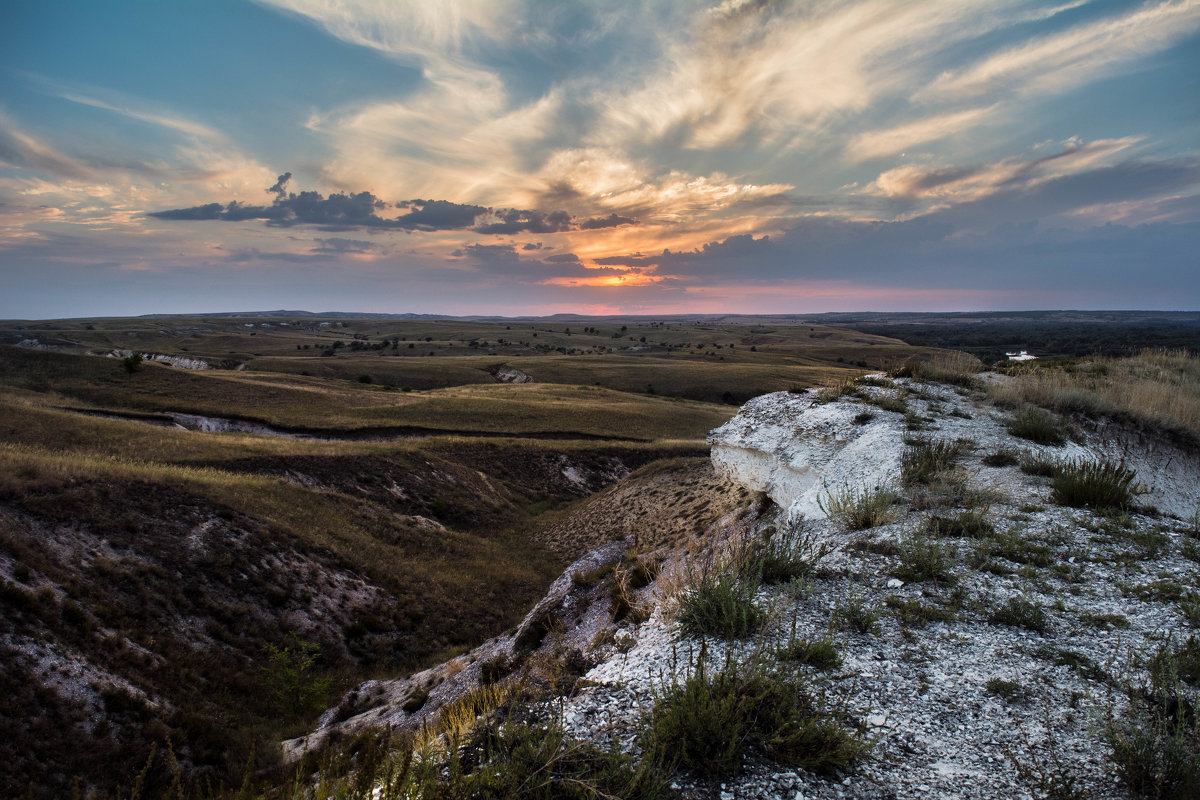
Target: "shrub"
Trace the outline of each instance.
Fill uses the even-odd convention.
[[[879,487],[873,489],[865,488],[859,491],[846,487],[840,491],[830,491],[827,495],[818,498],[818,505],[826,515],[837,520],[842,527],[850,531],[861,530],[886,524],[894,519],[893,505],[899,496],[893,491]]]
[[[874,419],[876,415],[872,412],[868,411],[864,411],[855,415],[852,420],[853,424],[858,425],[862,425]]]
[[[830,637],[813,640],[792,639],[775,653],[779,660],[792,662],[819,670],[828,670],[841,666],[843,659]]]
[[[875,608],[867,606],[861,595],[851,594],[844,603],[840,604],[834,608],[832,619],[833,624],[837,629],[852,631],[863,634],[873,633],[877,628],[879,613]]]
[[[1020,470],[1025,474],[1042,477],[1053,477],[1059,469],[1059,464],[1055,459],[1039,454],[1025,452],[1020,458]]]
[[[1200,795],[1200,717],[1197,707],[1200,702],[1196,689],[1200,679],[1200,645],[1193,636],[1179,646],[1168,640],[1146,661],[1146,671],[1142,680],[1127,686],[1127,704],[1122,713],[1110,710],[1103,734],[1119,777],[1135,796],[1159,798],[1191,798]]]
[[[1069,432],[1065,422],[1056,415],[1038,407],[1027,407],[1016,414],[1007,424],[1009,432],[1013,435],[1039,444],[1059,446],[1066,442]]]
[[[907,443],[900,460],[902,481],[906,485],[929,484],[942,473],[952,468],[962,451],[963,443],[959,441],[954,442],[922,438],[911,440]]]
[[[132,374],[136,372],[140,369],[144,359],[140,353],[135,352],[121,359],[121,363],[123,368],[127,373]]]
[[[954,519],[935,515],[928,518],[926,525],[926,531],[932,536],[979,539],[993,536],[996,532],[994,527],[987,518],[988,508],[978,510],[961,512]]]
[[[822,560],[833,550],[832,544],[819,539],[808,529],[797,525],[774,536],[757,548],[752,556],[763,584],[778,584],[808,577]]]
[[[848,768],[872,746],[860,730],[844,727],[841,711],[815,690],[813,681],[791,670],[769,667],[759,660],[743,666],[729,662],[720,670],[712,674],[705,668],[703,652],[697,669],[680,685],[675,685],[656,699],[642,735],[642,745],[657,763],[674,763],[704,775],[724,775],[738,770],[748,750],[759,750],[787,765],[825,773]]]
[[[716,636],[727,639],[743,638],[757,631],[765,621],[766,613],[753,602],[759,584],[755,577],[722,572],[710,567],[691,577],[689,584],[677,596],[677,616],[680,634],[684,636]]]
[[[911,534],[900,537],[899,552],[900,562],[893,572],[896,576],[906,581],[915,582],[930,580],[951,582],[953,578],[950,572],[956,561],[957,552],[955,548],[943,546],[937,539],[919,534]]]
[[[1086,507],[1105,510],[1124,510],[1133,506],[1133,483],[1136,476],[1133,470],[1126,467],[1123,462],[1117,463],[1106,460],[1095,462],[1080,460],[1071,460],[1060,465],[1052,480],[1051,500],[1057,504],[1075,507]]]
[[[982,458],[982,463],[986,466],[997,468],[1015,465],[1019,463],[1019,457],[1015,449],[1002,447],[993,452],[986,455]]]
[[[1044,632],[1048,627],[1048,618],[1041,608],[1023,597],[1012,597],[1003,605],[993,611],[989,617],[989,622],[1016,627],[1022,627],[1039,632]]]

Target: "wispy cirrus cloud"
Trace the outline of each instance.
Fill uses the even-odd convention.
[[[1023,95],[1060,92],[1078,85],[1098,81],[1118,71],[1125,65],[1171,46],[1200,30],[1200,4],[1191,0],[1170,0],[1142,6],[1128,13],[1112,15],[1056,33],[1041,36],[1031,41],[999,51],[965,68],[947,71],[919,95],[923,98],[946,97],[973,97],[995,92]]]

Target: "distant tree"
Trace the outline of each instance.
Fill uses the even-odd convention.
[[[139,370],[144,359],[140,353],[135,352],[130,355],[123,358],[121,361],[123,367],[127,373],[132,374]]]
[[[276,707],[285,714],[298,715],[314,710],[322,704],[331,684],[331,678],[317,674],[316,664],[320,656],[320,647],[315,643],[301,640],[294,634],[289,634],[282,645],[267,643],[262,646],[268,664],[263,668],[267,684]]]

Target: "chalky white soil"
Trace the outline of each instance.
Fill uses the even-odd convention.
[[[1121,683],[1141,675],[1138,661],[1169,636],[1178,641],[1193,632],[1177,604],[1136,589],[1158,581],[1191,589],[1200,584],[1198,564],[1184,556],[1200,490],[1200,464],[1195,453],[1110,426],[1091,426],[1062,448],[1040,447],[1010,436],[995,408],[946,386],[913,386],[908,407],[931,420],[921,435],[972,442],[960,462],[971,487],[990,494],[989,517],[999,532],[1013,530],[1054,553],[1050,566],[1033,567],[997,559],[1002,575],[970,568],[965,558],[978,543],[968,539],[942,540],[957,551],[954,587],[927,582],[903,584],[894,575],[899,558],[865,550],[866,541],[896,540],[922,529],[929,513],[952,516],[960,509],[908,510],[894,523],[865,532],[845,533],[821,511],[817,500],[832,489],[899,485],[899,458],[905,433],[904,416],[848,399],[818,405],[813,394],[776,393],[755,399],[710,436],[714,464],[733,480],[770,496],[782,508],[777,524],[800,524],[839,547],[805,586],[760,591],[759,602],[772,610],[772,625],[765,635],[733,646],[743,655],[754,649],[769,652],[792,636],[817,639],[831,630],[833,610],[853,597],[880,613],[874,633],[834,632],[845,663],[826,684],[879,739],[870,756],[849,776],[822,777],[752,757],[740,774],[713,783],[678,774],[675,785],[695,798],[826,798],[1031,797],[1031,774],[1069,774],[1092,798],[1126,797],[1099,735],[1106,714],[1125,707]],[[680,637],[667,602],[660,602],[650,620],[617,633],[627,652],[614,652],[584,676],[588,688],[545,707],[575,735],[606,744],[613,735],[630,751],[656,697],[695,668],[701,643]],[[1137,471],[1142,491],[1131,528],[1115,525],[1090,512],[1051,505],[1047,480],[1022,474],[1018,467],[986,468],[980,458],[1000,446],[1047,452],[1057,458],[1122,458]],[[960,604],[955,620],[905,628],[883,601],[891,595],[935,605],[949,603],[955,590]],[[1027,598],[1045,610],[1050,622],[1045,633],[988,622],[990,611],[1016,595]],[[1020,684],[1019,695],[1006,701],[984,688],[992,677]],[[1054,662],[1062,650],[1087,658],[1097,667],[1088,674]],[[1162,533],[1160,548],[1153,555],[1129,538],[1134,531]],[[707,643],[712,669],[724,662],[724,644]],[[1130,625],[1118,628],[1097,618],[1121,614]],[[875,419],[857,426],[851,419],[865,409],[875,412]]]

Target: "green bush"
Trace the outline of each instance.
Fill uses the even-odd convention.
[[[961,512],[954,518],[935,516],[929,517],[926,523],[926,531],[932,536],[960,538],[971,538],[975,539],[991,537],[996,533],[995,528],[987,518],[988,509]]]
[[[899,496],[893,491],[879,487],[865,488],[859,491],[846,487],[839,491],[830,491],[827,495],[818,498],[818,506],[828,516],[834,519],[845,529],[850,531],[867,529],[889,523],[895,518],[893,507]]]
[[[764,584],[778,584],[808,577],[833,549],[832,545],[823,540],[819,540],[809,529],[797,526],[778,533],[757,547],[751,557]]]
[[[1022,627],[1039,632],[1043,632],[1047,630],[1049,623],[1045,612],[1038,606],[1023,597],[1012,597],[1003,605],[993,611],[989,617],[989,622],[1016,627]]]
[[[934,581],[953,582],[953,577],[950,571],[957,561],[957,549],[943,545],[938,539],[920,534],[910,534],[901,537],[899,544],[899,563],[893,571],[895,576],[909,582]]]
[[[843,659],[830,637],[815,640],[793,639],[777,651],[776,657],[781,660],[812,667],[818,670],[827,670],[837,668],[843,663]]]
[[[687,585],[677,596],[677,616],[680,634],[684,636],[715,636],[726,639],[744,638],[758,631],[765,621],[766,613],[753,602],[759,584],[754,577],[709,569],[692,576]]]
[[[1007,424],[1009,432],[1013,435],[1039,444],[1060,446],[1068,440],[1069,430],[1065,422],[1056,415],[1038,407],[1028,407],[1017,413]]]
[[[997,468],[1015,465],[1019,463],[1019,457],[1016,451],[1010,448],[999,448],[999,449],[982,457],[982,463],[986,466]]]
[[[1127,685],[1127,704],[1121,712],[1111,708],[1102,733],[1118,775],[1135,797],[1176,799],[1200,797],[1200,696],[1196,693],[1200,679],[1200,642],[1193,636],[1180,646],[1168,639],[1146,662],[1146,671],[1141,681]]]
[[[863,634],[876,632],[879,613],[875,608],[868,606],[860,595],[852,594],[847,598],[846,602],[838,605],[833,610],[832,619],[833,625],[840,630],[852,631]]]
[[[1134,471],[1126,467],[1123,462],[1071,460],[1060,465],[1051,482],[1051,500],[1060,505],[1075,507],[1085,507],[1103,510],[1127,510],[1133,506],[1133,486],[1136,475]]]
[[[843,725],[841,711],[815,690],[813,681],[792,670],[757,662],[741,665],[727,662],[722,669],[712,674],[706,669],[702,655],[698,667],[681,685],[675,685],[656,699],[640,741],[656,763],[674,763],[703,775],[726,775],[739,769],[747,752],[757,750],[789,766],[827,773],[848,768],[870,748],[871,744],[860,730]]]
[[[963,442],[921,438],[908,441],[900,460],[902,481],[905,485],[928,484],[953,467],[963,448]]]

